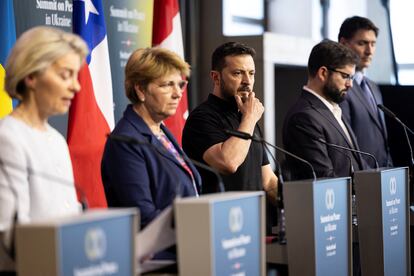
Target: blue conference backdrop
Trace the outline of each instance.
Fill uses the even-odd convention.
[[[145,47],[150,47],[152,39],[153,0],[102,0],[103,3],[108,40],[112,79],[115,122],[119,120],[128,102],[124,92],[124,69],[126,61],[134,49]],[[72,33],[72,22],[73,0],[13,0],[16,30],[17,37],[26,30],[32,27],[42,25],[59,28]],[[68,117],[67,114],[62,116],[57,116],[50,118],[49,123],[66,137]]]

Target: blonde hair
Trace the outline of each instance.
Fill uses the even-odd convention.
[[[77,35],[70,33],[51,27],[39,26],[28,30],[19,37],[11,51],[6,64],[5,90],[13,98],[23,100],[26,90],[24,79],[31,74],[40,73],[48,68],[52,64],[62,57],[69,53],[74,52],[78,55],[82,62],[88,53],[88,47],[84,41]]]
[[[135,90],[135,85],[140,85],[144,90],[149,83],[174,71],[179,71],[184,76],[188,77],[190,74],[190,65],[175,53],[164,48],[156,47],[151,48],[144,48],[134,51],[129,58],[125,68],[125,89],[126,95],[131,102],[131,103],[135,104],[140,102]]]

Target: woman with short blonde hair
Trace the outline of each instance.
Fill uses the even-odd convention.
[[[108,139],[106,144],[102,161],[102,178],[108,205],[114,207],[136,207],[140,208],[141,228],[146,227],[160,212],[171,204],[176,196],[196,196],[199,192],[201,181],[199,174],[168,129],[161,123],[175,113],[187,83],[185,77],[189,75],[190,71],[189,65],[178,55],[168,50],[156,47],[154,48],[138,49],[130,56],[125,69],[125,86],[126,94],[131,103],[126,109],[123,116],[111,134],[135,139],[138,143],[133,145]],[[162,257],[173,257],[165,253]]]
[[[173,52],[167,49],[154,47],[154,48],[137,49],[130,57],[125,68],[125,88],[126,94],[131,103],[135,104],[140,102],[136,94],[135,86],[138,85],[145,88],[152,81],[177,70],[183,77],[188,77],[190,73],[190,66],[180,57]]]

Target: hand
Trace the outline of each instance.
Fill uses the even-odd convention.
[[[240,95],[235,95],[235,97],[238,107],[244,118],[254,121],[253,122],[255,125],[260,119],[261,118],[264,111],[264,107],[263,105],[258,98],[255,97],[255,93],[251,92],[247,96],[243,102],[242,99]]]

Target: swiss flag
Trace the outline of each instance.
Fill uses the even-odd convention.
[[[69,112],[68,135],[68,141],[78,193],[81,198],[86,198],[90,207],[106,207],[107,203],[101,178],[101,170],[100,166],[107,134],[114,128],[114,122],[112,88],[107,37],[101,0],[73,0],[73,31],[82,37],[89,46],[90,52],[84,65],[79,74],[79,81],[81,85],[81,91],[77,93],[73,101]]]
[[[155,0],[154,3],[153,32],[153,37],[152,42],[153,46],[159,46],[173,51],[183,58],[184,58],[183,42],[178,0]],[[182,98],[175,114],[163,121],[165,124],[175,137],[181,146],[182,132],[188,113],[187,88],[183,92]]]

